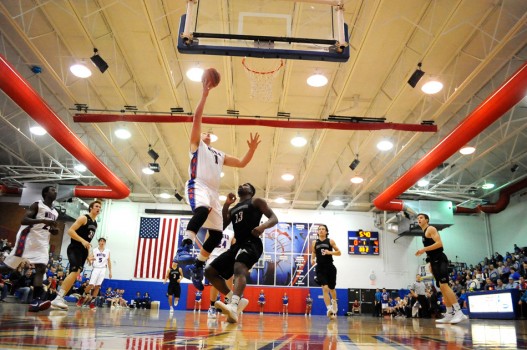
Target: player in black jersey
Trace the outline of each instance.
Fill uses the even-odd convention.
[[[85,263],[91,250],[91,241],[95,235],[97,227],[96,217],[100,214],[102,202],[97,200],[89,204],[89,214],[79,216],[72,226],[68,229],[68,234],[71,238],[71,242],[67,249],[67,253],[70,265],[69,269],[70,273],[62,283],[61,288],[56,298],[51,302],[51,307],[67,310],[68,306],[65,302],[63,298],[69,291],[82,271]],[[93,259],[92,255],[89,259]]]
[[[277,224],[278,220],[275,214],[268,205],[266,201],[261,198],[254,198],[255,189],[250,183],[245,183],[238,188],[239,203],[229,210],[230,205],[236,201],[236,197],[232,192],[228,195],[222,210],[224,228],[232,222],[235,238],[235,244],[227,251],[214,260],[205,270],[205,275],[215,288],[230,299],[230,303],[226,304],[220,301],[216,301],[215,306],[220,309],[227,317],[227,322],[236,323],[238,319],[238,314],[249,302],[241,297],[246,286],[246,279],[249,273],[249,269],[258,261],[263,251],[263,245],[260,237],[264,230]],[[234,273],[234,291],[230,290],[226,282]],[[260,225],[262,215],[266,216],[268,220]]]
[[[426,252],[427,256],[426,261],[430,263],[431,272],[436,280],[442,293],[447,310],[444,318],[435,321],[439,323],[449,323],[454,324],[460,322],[468,318],[462,312],[457,300],[457,297],[449,285],[449,277],[448,268],[449,262],[447,257],[443,252],[443,246],[441,238],[436,228],[429,225],[429,216],[420,212],[417,216],[418,223],[423,231],[422,239],[424,248],[417,251],[414,255],[419,256]]]
[[[167,291],[168,302],[170,307],[170,312],[171,314],[174,310],[173,306],[177,306],[178,304],[181,292],[180,286],[180,282],[183,277],[183,273],[182,269],[178,265],[178,261],[174,260],[171,267],[167,271],[164,282],[163,281],[164,285],[168,279],[169,283]],[[174,297],[174,304],[172,304],[172,300]]]
[[[333,256],[340,256],[341,253],[333,239],[328,238],[329,231],[326,225],[321,224],[318,228],[318,239],[312,242],[312,249],[311,264],[316,266],[316,276],[317,282],[322,288],[324,301],[327,308],[327,315],[329,318],[333,318],[337,315],[338,308],[335,288],[337,271],[333,263]]]

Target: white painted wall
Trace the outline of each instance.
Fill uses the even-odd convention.
[[[335,264],[338,270],[337,288],[373,288],[369,277],[372,271],[376,274],[376,286],[390,288],[398,288],[405,287],[414,278],[419,261],[414,255],[420,241],[414,242],[413,238],[401,238],[396,243],[392,242],[397,236],[393,234],[380,232],[381,250],[381,256],[348,256],[347,231],[360,229],[378,231],[374,226],[374,218],[372,213],[354,212],[310,211],[274,209],[280,221],[291,222],[324,223],[328,225],[331,237],[343,253],[340,257],[335,257]],[[144,214],[145,208],[158,209],[188,210],[188,206],[167,204],[147,204],[111,201],[105,201],[100,219],[99,227],[96,237],[103,236],[107,237],[107,245],[111,252],[114,279],[133,279],[140,216]],[[69,236],[65,235],[61,253],[65,260],[67,256],[66,250],[70,240]]]
[[[485,214],[476,214],[472,215],[454,215],[454,225],[439,232],[444,246],[444,251],[451,262],[463,262],[474,265],[482,261],[484,257],[488,255],[488,248],[489,246],[487,229],[485,223]]]
[[[506,209],[500,213],[490,215],[489,218],[492,235],[493,252],[499,251],[502,255],[506,252],[512,252],[515,243],[521,247],[527,246],[527,193],[521,192],[511,197],[510,203]]]

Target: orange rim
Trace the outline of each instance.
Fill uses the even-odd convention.
[[[258,71],[254,70],[250,68],[246,65],[246,58],[245,56],[242,60],[242,64],[244,68],[250,72],[255,74],[259,74],[263,75],[272,74],[276,72],[281,69],[284,65],[284,61],[282,58],[280,61],[280,65],[275,69],[271,71],[264,71],[266,72]]]

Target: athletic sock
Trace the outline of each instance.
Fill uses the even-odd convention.
[[[239,296],[235,295],[233,295],[231,299],[231,304],[235,305],[236,306],[238,305],[240,298]]]
[[[451,314],[453,311],[453,310],[452,306],[448,306],[446,307],[447,313],[447,314]]]
[[[229,292],[225,297],[225,299],[232,300],[233,295],[233,291],[229,291]]]
[[[461,309],[459,303],[457,303],[453,304],[454,313],[455,312],[460,311]]]
[[[207,257],[206,257],[200,253],[197,258],[196,261],[199,261],[204,263],[209,258]]]
[[[42,286],[34,286],[33,293],[33,299],[41,299],[42,295],[43,295],[43,291],[44,291]]]
[[[63,298],[65,294],[65,290],[63,289],[62,289],[58,292],[58,296],[62,298]]]

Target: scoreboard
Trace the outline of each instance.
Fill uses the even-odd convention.
[[[378,232],[366,231],[358,230],[360,231],[348,231],[348,253],[351,255],[379,255],[380,250],[379,241],[379,236]]]

